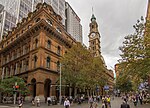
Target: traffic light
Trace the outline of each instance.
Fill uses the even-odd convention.
[[[13,85],[13,94],[14,94],[18,91],[19,85],[15,85],[14,87]]]

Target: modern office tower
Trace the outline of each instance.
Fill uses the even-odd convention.
[[[16,19],[18,19],[13,15],[11,14],[7,11],[5,9],[3,5],[0,5],[0,40],[1,40],[3,35],[7,34],[8,30],[9,32],[14,26],[15,28],[16,23]]]
[[[70,33],[77,41],[82,43],[82,25],[80,23],[80,18],[78,16],[69,4],[66,2],[66,23],[65,21],[66,25],[67,26],[65,26],[68,33]]]
[[[17,23],[21,21],[23,19],[21,18],[27,17],[28,13],[32,11],[32,1],[30,0],[2,0],[0,3],[1,4],[5,7],[3,9],[0,13],[1,18],[0,27],[1,25],[0,29],[1,27],[0,34],[0,40],[1,40],[3,35],[7,34],[7,32],[11,30],[13,26],[14,27],[15,27]]]
[[[39,3],[44,3],[44,2],[52,6],[55,12],[58,14],[62,17],[62,24],[65,25],[65,18],[66,20],[65,13],[65,0],[33,0],[33,10],[37,9],[36,8],[36,5]]]

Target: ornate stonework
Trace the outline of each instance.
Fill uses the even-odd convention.
[[[37,9],[33,12],[29,13],[27,18],[23,18],[21,23],[18,23],[17,26],[7,33],[9,34],[5,36],[3,36],[3,40],[0,43],[0,57],[1,79],[6,78],[4,77],[18,76],[23,78],[31,91],[30,97],[40,96],[44,98],[45,96],[45,98],[49,96],[57,96],[57,98],[59,93],[56,89],[57,86],[50,86],[53,85],[57,85],[58,80],[60,72],[60,58],[64,55],[68,48],[69,48],[74,44],[76,44],[76,42],[66,31],[63,26],[61,22],[62,18],[54,12],[53,8],[51,6],[44,3],[45,4],[39,4],[37,5]]]

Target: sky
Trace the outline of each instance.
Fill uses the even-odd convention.
[[[133,25],[136,24],[137,20],[141,18],[141,16],[142,16],[146,17],[147,7],[147,0],[65,0],[69,3],[80,18],[83,29],[83,43],[87,46],[89,46],[89,40],[88,36],[89,32],[89,27],[90,19],[92,15],[92,6],[93,8],[93,12],[96,18],[96,20],[99,26],[99,31],[101,35],[101,51],[108,69],[112,69],[114,72],[114,65],[119,62],[118,61],[121,57],[118,55],[122,53],[118,50],[119,46],[122,46],[122,42],[124,41],[124,37],[130,34],[134,33]]]

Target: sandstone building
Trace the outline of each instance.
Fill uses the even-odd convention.
[[[23,78],[27,84],[31,93],[31,97],[39,96],[44,99],[44,97],[53,96],[57,96],[58,98],[59,92],[56,86],[51,86],[53,85],[57,85],[58,80],[60,72],[60,59],[71,46],[76,43],[75,39],[74,39],[68,34],[64,28],[62,23],[61,22],[62,19],[60,15],[56,14],[51,6],[45,3],[43,4],[39,4],[37,5],[37,9],[33,12],[29,13],[27,18],[23,18],[21,23],[18,23],[17,26],[10,31],[9,30],[8,35],[4,36],[0,44],[0,57],[1,79],[4,79],[5,77],[18,76]]]

